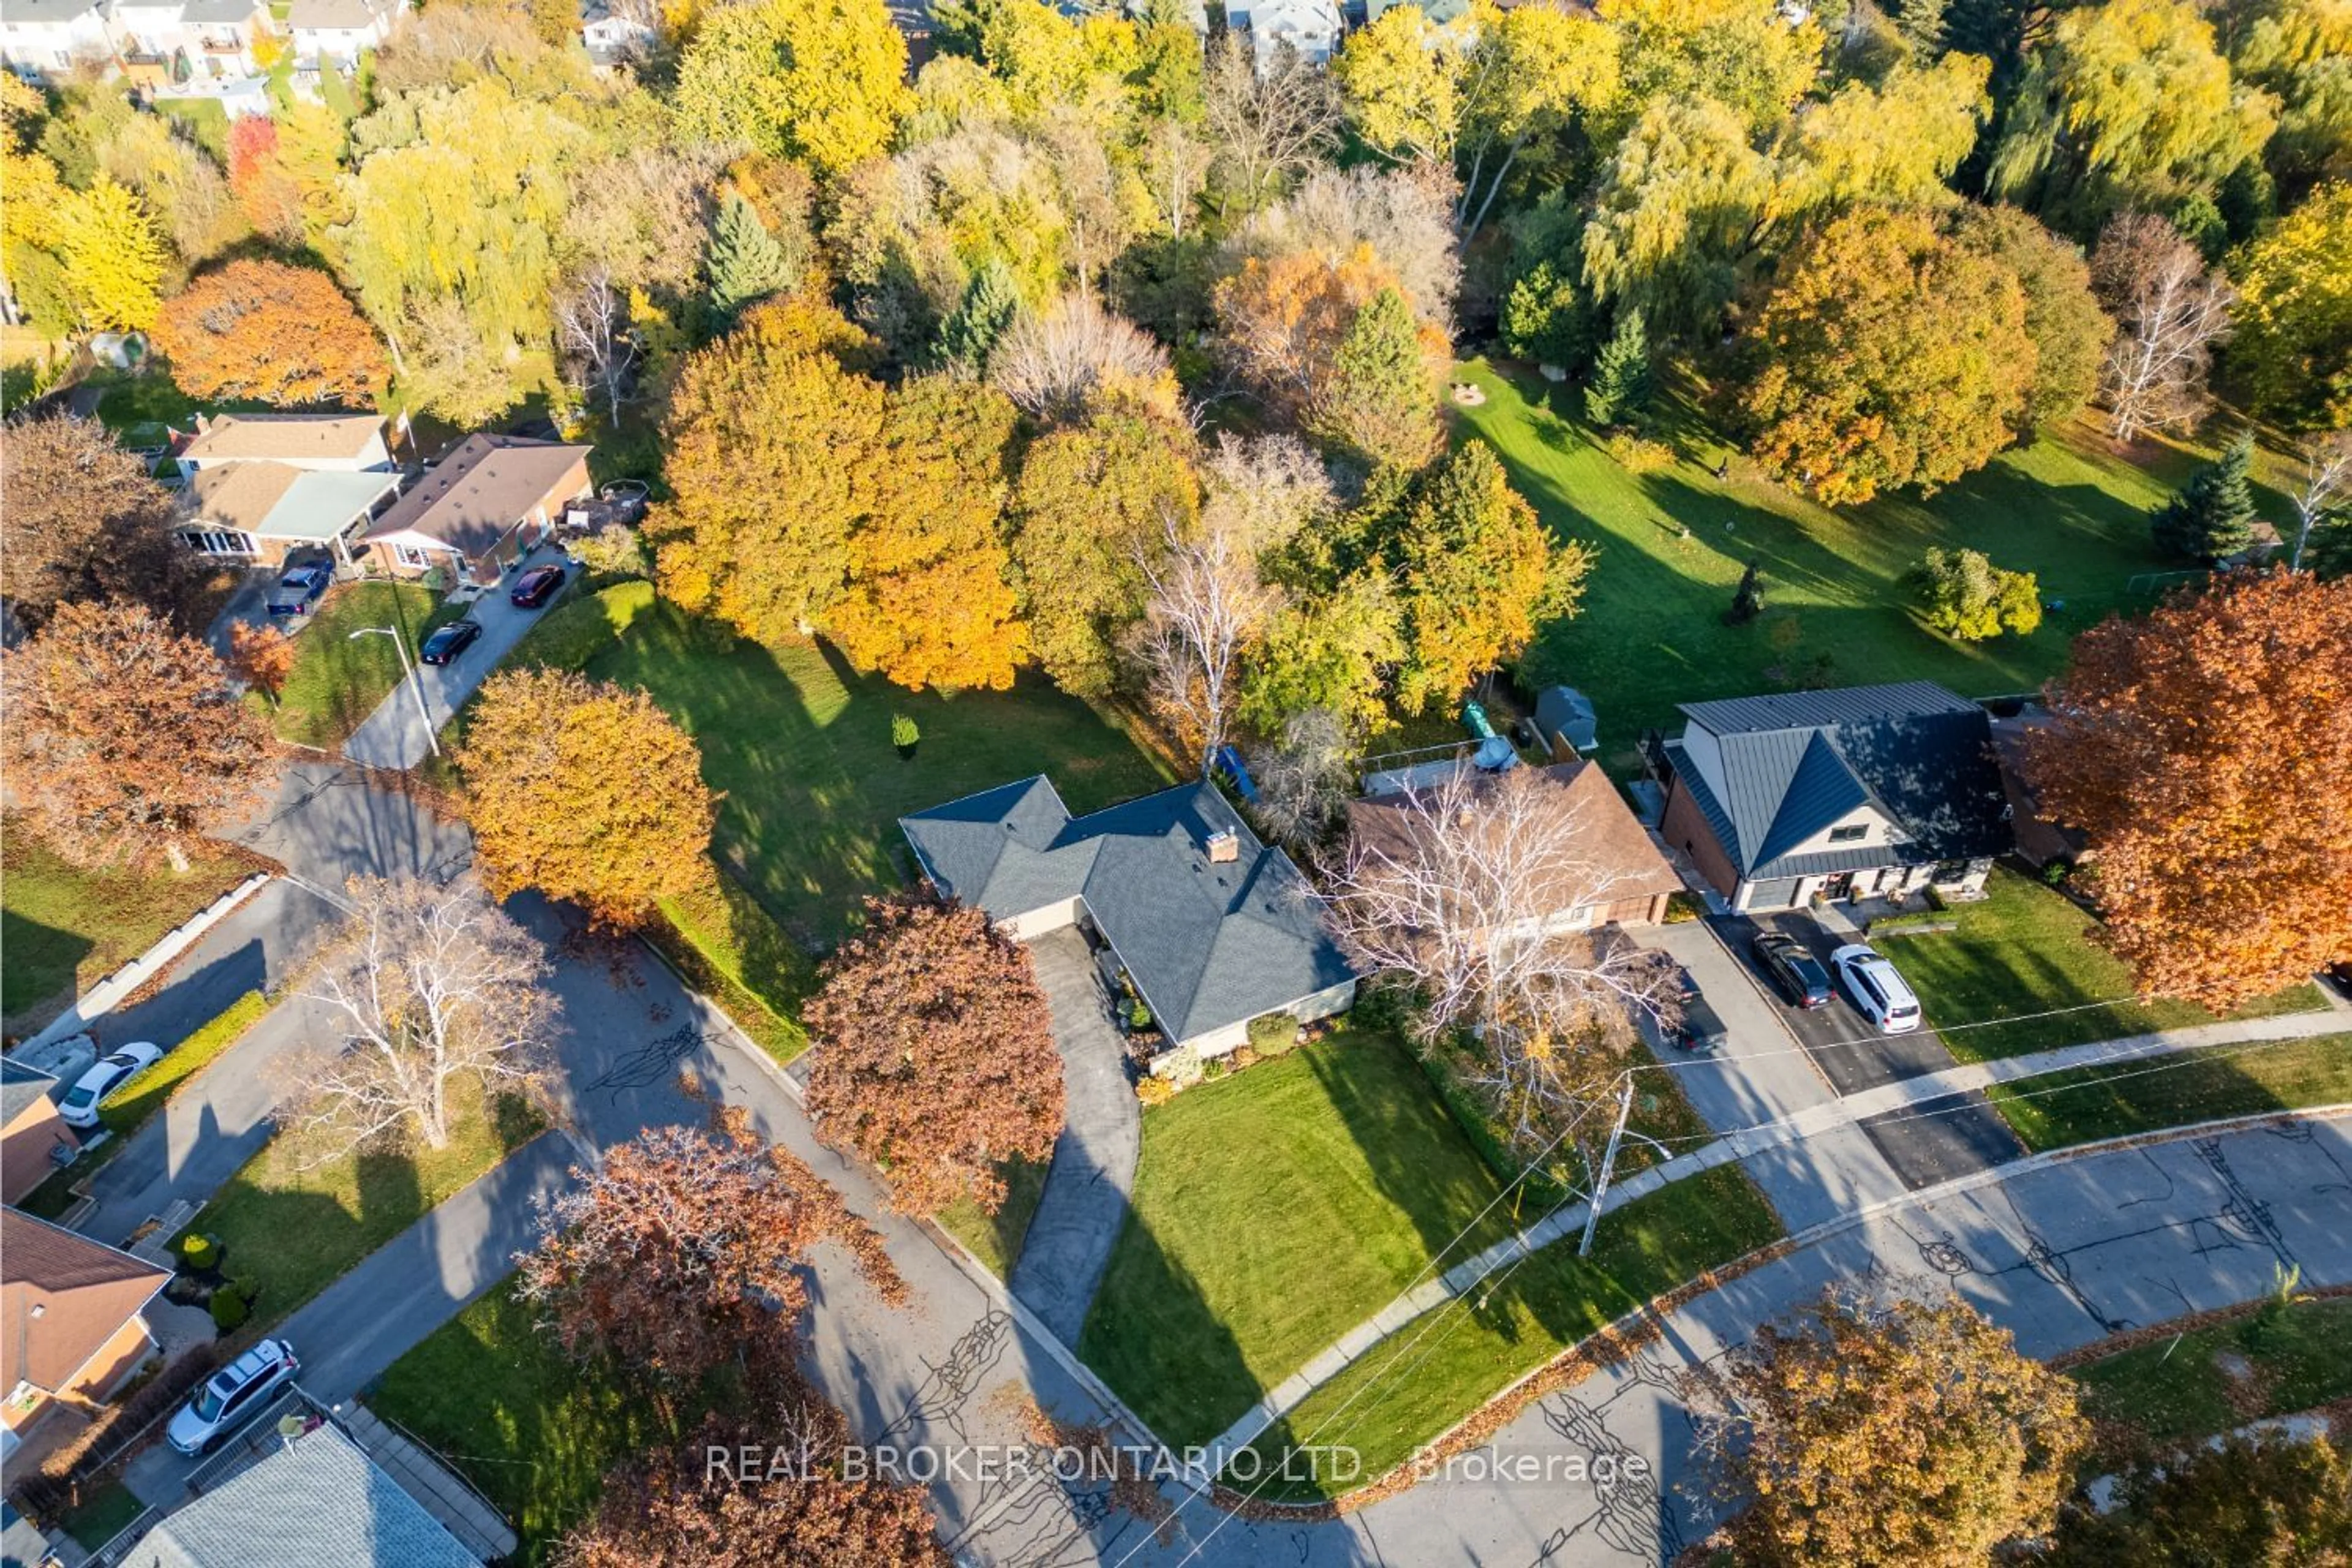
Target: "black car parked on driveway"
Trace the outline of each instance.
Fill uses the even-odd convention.
[[[1833,992],[1828,972],[1802,943],[1786,934],[1767,931],[1757,933],[1750,945],[1754,959],[1772,985],[1790,1005],[1805,1010],[1827,1005],[1832,1001]]]
[[[564,571],[561,566],[544,565],[526,571],[515,583],[509,594],[510,603],[517,607],[536,608],[547,602],[564,581]]]
[[[480,635],[483,628],[479,623],[468,618],[448,623],[437,628],[427,637],[419,652],[420,662],[427,665],[443,666],[450,663]]]

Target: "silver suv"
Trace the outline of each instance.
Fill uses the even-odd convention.
[[[270,1394],[294,1377],[300,1368],[290,1342],[281,1339],[267,1339],[209,1378],[168,1425],[167,1438],[173,1449],[193,1458],[208,1452],[268,1405]]]

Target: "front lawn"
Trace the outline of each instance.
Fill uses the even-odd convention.
[[[2299,1413],[2352,1396],[2352,1299],[2338,1298],[2282,1304],[2271,1300],[2246,1316],[2140,1345],[2075,1368],[2071,1374],[2083,1385],[2085,1413],[2154,1445],[2167,1445],[2222,1433],[2264,1416]],[[2128,1447],[2110,1440],[2109,1448]]]
[[[1920,995],[1927,1016],[1958,1058],[1965,1062],[2018,1056],[2074,1044],[2211,1023],[2215,1016],[2190,1005],[2165,1000],[2136,1001],[2130,969],[2093,940],[2095,921],[2061,893],[2002,867],[1988,880],[1986,900],[1956,906],[1931,918],[1957,929],[1900,937],[1874,931],[1873,938]],[[2259,1017],[2315,1010],[2326,1005],[2314,985],[2307,983],[2248,1005],[2232,1017]]]
[[[1051,1163],[1013,1160],[999,1167],[1006,1184],[1006,1199],[994,1215],[985,1213],[967,1199],[957,1203],[937,1215],[937,1222],[971,1251],[1000,1280],[1008,1280],[1020,1254],[1029,1226],[1042,1199]]]
[[[1303,1461],[1258,1492],[1269,1500],[1304,1501],[1333,1497],[1381,1479],[1526,1374],[1633,1310],[1696,1277],[1780,1239],[1781,1230],[1771,1210],[1735,1163],[1675,1182],[1601,1217],[1591,1258],[1577,1258],[1575,1238],[1562,1239],[1481,1285],[1471,1303],[1453,1302],[1408,1323],[1315,1392],[1253,1445],[1258,1458],[1228,1467],[1226,1481],[1248,1490],[1258,1478],[1281,1476],[1286,1450],[1299,1444],[1355,1449],[1360,1474],[1308,1476]]]
[[[2352,1034],[2337,1034],[2286,1043],[2217,1047],[2137,1062],[2074,1069],[1990,1087],[1985,1092],[2028,1148],[2037,1152],[2203,1121],[2315,1106],[2352,1103]]]
[[[362,627],[391,626],[399,630],[412,663],[422,640],[434,627],[462,614],[464,607],[416,584],[369,581],[332,588],[296,639],[297,659],[269,720],[283,741],[326,750],[340,745],[402,681],[404,671],[401,653],[385,636],[353,636]]]
[[[230,1279],[257,1286],[256,1317],[265,1324],[280,1321],[444,1201],[471,1184],[542,1129],[542,1119],[520,1100],[500,1100],[494,1111],[486,1110],[478,1090],[452,1088],[452,1138],[437,1152],[417,1145],[366,1148],[305,1167],[319,1149],[297,1133],[280,1134],[250,1161],[191,1219],[187,1230],[213,1237],[222,1247],[221,1269]]]
[[[16,817],[0,822],[0,1010],[12,1032],[29,1033],[70,1003],[78,993],[139,955],[173,928],[260,868],[252,856],[202,839],[189,843],[191,869],[182,876],[163,866],[79,868],[57,856]]]
[[[699,1418],[699,1408],[679,1408],[669,1422],[656,1403],[626,1393],[598,1367],[583,1367],[566,1357],[553,1336],[537,1329],[534,1310],[517,1299],[510,1281],[483,1296],[406,1352],[383,1375],[368,1405],[433,1446],[508,1515],[520,1537],[523,1562],[542,1563],[563,1531],[589,1513],[600,1493],[603,1478],[615,1463],[645,1448],[676,1441]]]
[[[2157,554],[2147,538],[2147,512],[2193,468],[2199,455],[2169,450],[2158,475],[2097,451],[2071,431],[2010,452],[1929,499],[1906,494],[1833,512],[1733,466],[1727,480],[1714,478],[1715,466],[1731,453],[1689,405],[1661,397],[1663,435],[1681,447],[1683,460],[1663,473],[1633,477],[1594,444],[1583,426],[1553,411],[1574,407],[1576,387],[1551,388],[1528,367],[1503,368],[1481,360],[1458,366],[1455,376],[1486,391],[1484,405],[1457,410],[1460,428],[1487,440],[1555,534],[1585,542],[1598,552],[1580,616],[1545,627],[1529,657],[1531,674],[1579,686],[1596,702],[1606,754],[1625,756],[1644,727],[1680,728],[1675,704],[1773,690],[1775,666],[1824,686],[1934,679],[1969,697],[2032,689],[2064,664],[2070,637],[2113,610],[2149,601],[2130,580],[2181,566]],[[2038,573],[2042,598],[2064,602],[2033,636],[1963,646],[1928,634],[1916,619],[1905,579],[1931,544],[1982,550],[2000,567]],[[1768,614],[1743,627],[1720,624],[1748,561],[1761,563]],[[2284,518],[2280,498],[2258,489],[2265,509]]]
[[[1073,810],[1084,813],[1165,785],[1171,776],[1110,719],[1031,675],[1011,692],[913,693],[856,672],[821,642],[768,649],[658,603],[631,614],[616,640],[586,662],[589,676],[647,689],[699,742],[707,782],[725,795],[712,848],[722,865],[740,879],[804,949],[828,945],[845,931],[862,896],[902,885],[908,867],[896,820],[903,815],[1044,771]],[[922,735],[916,758],[902,761],[891,743],[892,715],[914,718]]]
[[[1214,1436],[1286,1375],[1423,1279],[1434,1252],[1468,1232],[1437,1267],[1451,1267],[1517,1228],[1499,1183],[1460,1131],[1405,1047],[1388,1035],[1345,1030],[1222,1081],[1199,1085],[1145,1114],[1131,1209],[1081,1335],[1080,1354],[1167,1442],[1181,1446]]]

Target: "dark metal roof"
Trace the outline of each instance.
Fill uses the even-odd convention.
[[[1741,878],[1748,879],[1814,874],[1902,862],[1983,858],[2006,851],[2011,837],[1987,717],[1981,708],[1931,682],[1779,694],[1683,705],[1693,725],[1715,738],[1720,796],[1690,763],[1689,735],[1667,746],[1669,757]],[[1793,855],[1790,852],[1864,804],[1874,806],[1913,840],[1910,845]]]
[[[1538,729],[1549,736],[1559,735],[1578,752],[1592,750],[1597,743],[1597,722],[1594,706],[1583,693],[1568,686],[1553,686],[1538,694],[1533,716]]]
[[[939,891],[1003,920],[1079,897],[1169,1037],[1179,1041],[1287,1005],[1354,978],[1326,929],[1307,879],[1281,850],[1265,847],[1218,792],[1205,783],[1182,785],[1072,819],[1049,781],[1041,774],[902,818],[901,827]],[[1220,832],[1234,835],[1236,858],[1223,863],[1210,859],[1209,839]]]

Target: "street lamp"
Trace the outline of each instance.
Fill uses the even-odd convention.
[[[404,638],[396,628],[388,626],[364,626],[352,631],[347,640],[354,640],[365,635],[384,635],[393,639],[402,665],[404,681],[411,686],[433,755],[439,757],[441,752],[418,673],[407,654]]]

